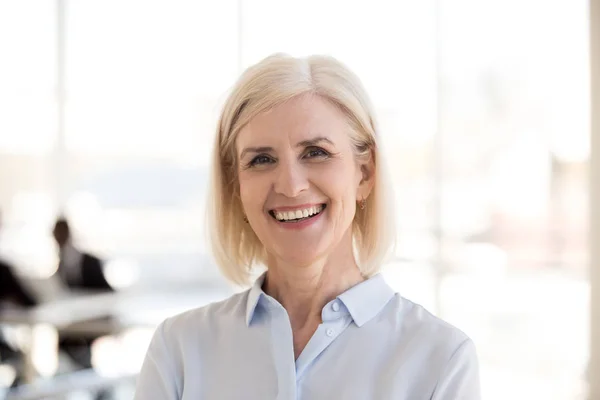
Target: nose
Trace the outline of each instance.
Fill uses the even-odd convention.
[[[300,193],[309,188],[309,183],[306,170],[300,165],[292,161],[286,162],[282,160],[277,167],[276,176],[274,184],[274,191],[287,197],[292,198],[298,196]]]

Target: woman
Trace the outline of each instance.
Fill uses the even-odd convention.
[[[266,271],[247,292],[166,320],[156,331],[139,377],[136,395],[137,400],[156,399],[324,399],[479,399],[477,360],[473,343],[466,335],[395,293],[377,273],[394,240],[383,166],[371,105],[358,78],[333,58],[321,56],[299,59],[276,54],[249,68],[242,76],[223,107],[214,150],[212,204],[209,210],[214,254],[225,275],[235,284],[248,284],[257,265],[266,265]]]

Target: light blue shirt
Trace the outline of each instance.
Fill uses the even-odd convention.
[[[135,399],[140,400],[239,400],[353,400],[385,399],[404,400],[433,399],[437,400],[480,399],[477,357],[473,343],[465,334],[394,292],[379,274],[348,290],[327,304],[322,311],[322,322],[298,358],[294,359],[292,331],[287,312],[275,299],[265,294],[261,288],[264,276],[259,279],[250,290],[233,296],[224,301],[193,310],[166,320],[158,328],[153,337],[138,380]]]

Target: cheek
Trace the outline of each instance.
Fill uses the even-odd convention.
[[[240,174],[238,180],[238,188],[243,208],[247,210],[249,203],[252,198],[252,185],[249,183],[247,178]]]
[[[356,192],[360,179],[357,175],[353,164],[340,164],[337,168],[324,169],[315,175],[315,178],[318,182],[318,186],[326,196],[330,198],[334,204],[343,207],[342,213],[351,212],[349,203],[355,203]]]
[[[239,189],[241,201],[244,208],[247,212],[251,212],[255,209],[257,204],[262,204],[264,201],[265,191],[263,188],[265,182],[257,177],[247,173],[240,173],[239,178]]]
[[[329,187],[338,193],[347,192],[355,193],[360,181],[360,175],[357,171],[354,163],[350,161],[346,161],[335,166],[335,168],[330,168],[319,171],[317,179],[320,179],[321,184],[325,187]]]

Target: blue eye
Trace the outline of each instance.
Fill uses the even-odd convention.
[[[255,157],[250,161],[249,166],[253,166],[258,165],[272,163],[273,161],[274,160],[270,157],[265,155],[259,155]]]
[[[320,158],[329,156],[329,153],[328,153],[324,150],[320,148],[315,148],[308,150],[305,156],[305,157],[312,158]]]

